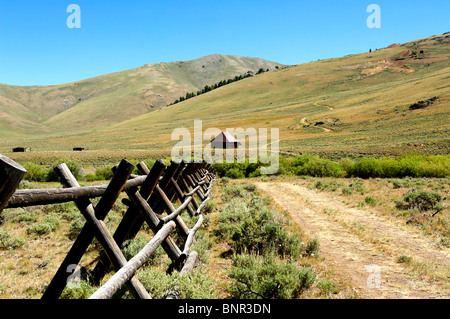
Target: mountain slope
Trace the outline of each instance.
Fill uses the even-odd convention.
[[[0,130],[5,131],[27,133],[40,133],[51,130],[56,131],[75,131],[81,129],[90,129],[113,124],[128,119],[144,114],[163,107],[189,92],[200,90],[206,85],[212,85],[222,80],[232,78],[250,71],[256,73],[260,68],[273,69],[280,64],[267,61],[260,59],[216,54],[193,60],[165,63],[149,64],[133,69],[104,75],[80,81],[54,86],[40,86],[24,87],[0,85],[0,113],[10,121],[4,121]],[[16,125],[12,123],[23,120],[33,121],[30,125]]]
[[[241,81],[160,111],[156,114],[149,114],[118,124],[107,130],[96,133],[106,136],[125,134],[125,129],[134,128],[143,136],[151,136],[152,140],[143,145],[141,138],[130,134],[123,138],[130,147],[151,147],[152,142],[166,141],[166,145],[170,145],[170,131],[177,127],[193,128],[193,119],[203,119],[203,128],[216,127],[221,129],[241,127],[274,127],[280,129],[281,147],[284,151],[349,153],[400,154],[404,152],[435,153],[447,153],[450,148],[450,33],[366,53],[308,63],[273,71]],[[411,110],[409,105],[435,97],[439,97],[430,105],[421,109]]]
[[[350,155],[355,154],[397,155],[407,152],[435,154],[448,154],[450,149],[450,34],[444,34],[414,41],[400,45],[396,44],[377,51],[312,62],[274,70],[224,86],[186,101],[112,125],[90,131],[56,134],[27,138],[26,143],[36,150],[69,150],[80,141],[92,150],[165,151],[169,156],[172,147],[177,141],[170,140],[174,128],[187,128],[193,133],[194,118],[203,120],[203,131],[213,126],[222,130],[228,128],[280,128],[280,149],[285,152],[307,152]],[[411,110],[410,106],[426,100],[434,101],[423,108]],[[0,147],[0,152],[9,149],[13,142],[9,142]],[[204,145],[209,140],[205,136]]]

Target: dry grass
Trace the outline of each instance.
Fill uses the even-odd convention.
[[[317,277],[315,284],[309,289],[302,293],[301,298],[306,299],[329,298],[339,299],[358,298],[358,294],[353,288],[346,278],[341,277],[336,274],[334,270],[328,269],[324,266],[322,257],[319,252],[319,256],[302,256],[295,262],[299,268],[312,268]],[[223,298],[229,297],[226,288],[232,280],[228,277],[231,267],[230,245],[216,237],[215,240],[216,243],[211,250],[211,258],[205,269],[216,281],[220,297]],[[306,245],[306,243],[314,239],[305,234],[299,226],[291,221],[289,215],[280,207],[263,194],[258,192],[258,195],[269,200],[269,204],[265,208],[275,212],[289,221],[288,231],[293,235],[298,236],[302,241],[302,245]],[[212,228],[211,226],[209,230],[209,235],[214,239],[214,230],[220,211],[229,203],[223,201],[218,194],[222,193],[224,185],[220,181],[216,183],[214,190],[214,201],[218,210],[210,215]],[[338,288],[336,293],[329,294],[321,288],[321,282],[332,282]],[[230,180],[231,185],[241,185],[251,183],[251,180]]]

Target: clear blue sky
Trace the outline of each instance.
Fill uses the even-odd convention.
[[[0,0],[0,83],[19,85],[47,85],[71,82],[103,74],[132,68],[149,63],[189,60],[216,53],[257,57],[285,64],[295,64],[366,51],[450,31],[450,0],[327,0],[309,1],[298,0],[258,1],[234,0],[228,1],[214,0],[183,1],[177,0],[144,1],[132,0],[125,1],[105,0]],[[381,29],[371,29],[367,27],[366,21],[370,14],[366,10],[371,3],[381,6]],[[66,21],[70,14],[65,11],[72,2],[81,8],[81,28],[68,29]]]

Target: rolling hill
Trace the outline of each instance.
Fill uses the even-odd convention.
[[[0,152],[10,152],[11,146],[21,143],[41,151],[68,151],[76,144],[82,144],[98,153],[112,151],[162,151],[169,156],[171,148],[177,141],[171,141],[172,129],[184,127],[193,130],[194,119],[203,119],[203,130],[209,127],[225,128],[280,128],[280,147],[283,152],[353,155],[395,155],[411,152],[429,154],[448,154],[450,149],[450,34],[446,33],[401,44],[393,44],[375,51],[284,67],[238,81],[180,103],[167,107],[154,103],[159,109],[155,112],[131,112],[121,122],[108,118],[124,106],[145,105],[144,94],[133,96],[139,89],[145,91],[140,73],[146,70],[146,66],[123,74],[102,88],[109,93],[98,97],[92,96],[67,110],[36,124],[45,129],[56,129],[71,125],[74,130],[70,132],[47,133],[25,139],[19,137],[7,139],[0,148]],[[201,79],[183,72],[177,79],[183,78],[184,82],[200,84]],[[96,108],[100,105],[105,117],[86,116],[90,107]],[[97,130],[87,130],[82,124],[88,119],[99,121]],[[174,97],[191,90],[196,84],[186,85],[179,91],[174,92]],[[169,89],[169,82],[159,81],[161,88]],[[183,68],[175,63],[166,68]],[[0,94],[16,102],[8,94]]]
[[[273,69],[280,64],[254,58],[215,54],[194,60],[152,64],[148,64],[134,69],[108,74],[84,80],[55,86],[34,86],[24,87],[4,85],[0,85],[0,131],[3,135],[38,134],[54,132],[76,131],[82,129],[91,129],[109,125],[154,111],[171,103],[188,92],[200,90],[206,85],[211,85],[248,72],[256,73],[260,68],[267,69]]]

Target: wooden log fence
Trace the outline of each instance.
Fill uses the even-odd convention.
[[[202,210],[210,199],[209,194],[215,178],[214,172],[211,166],[205,162],[171,162],[168,167],[161,161],[156,161],[151,170],[142,162],[136,165],[142,175],[132,175],[135,166],[123,159],[114,169],[114,175],[108,185],[81,187],[65,163],[54,168],[64,188],[18,190],[18,186],[27,171],[22,166],[0,154],[0,215],[4,209],[69,202],[73,201],[86,221],[84,225],[42,296],[42,299],[55,299],[59,298],[71,274],[67,271],[79,263],[92,241],[96,238],[102,247],[97,263],[91,272],[91,280],[94,285],[100,285],[102,279],[112,265],[116,273],[89,298],[94,299],[110,299],[124,284],[133,297],[139,299],[147,299],[151,297],[134,274],[155,251],[160,245],[172,261],[172,268],[180,270],[181,275],[192,271],[198,261],[198,254],[191,249],[194,238],[204,219]],[[124,257],[121,248],[125,240],[134,238],[145,223],[155,235],[138,254],[128,261]],[[103,221],[122,193],[128,195],[121,201],[128,207],[115,232],[111,234]],[[190,216],[198,216],[198,220],[190,230],[183,220],[181,215],[186,210]],[[184,243],[183,247],[179,247],[171,236],[174,230]],[[101,197],[94,207],[90,199]],[[177,201],[180,205],[175,208]]]

